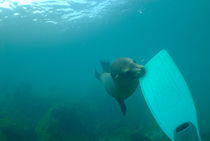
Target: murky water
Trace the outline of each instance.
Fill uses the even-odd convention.
[[[161,49],[166,49],[171,55],[183,74],[189,86],[196,106],[201,135],[204,141],[208,141],[210,132],[209,120],[210,116],[209,78],[210,66],[209,60],[210,48],[210,19],[210,4],[207,0],[201,1],[188,0],[184,1],[161,0],[92,0],[0,0],[0,141],[7,141],[68,141],[112,141],[117,140],[134,141],[141,140],[168,141],[167,137],[158,126],[147,106],[139,87],[134,94],[126,100],[127,108],[127,115],[123,117],[117,102],[108,95],[101,84],[94,76],[94,68],[100,69],[99,60],[113,60],[120,57],[130,57],[144,65]]]

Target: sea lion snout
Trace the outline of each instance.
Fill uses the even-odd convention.
[[[134,67],[133,70],[136,75],[137,79],[138,78],[142,77],[145,73],[145,69],[143,65],[140,65],[136,63],[134,63]]]
[[[134,79],[138,79],[144,75],[145,71],[144,66],[139,64],[132,60],[129,64],[125,70],[127,71],[127,74],[130,74],[129,77]]]
[[[143,76],[145,72],[144,67],[144,66],[137,63],[133,59],[127,58],[120,58],[116,60],[115,60],[112,65],[111,70],[111,74],[113,78],[113,79],[118,80],[122,81],[121,80],[121,79],[130,80],[134,80],[138,79]]]

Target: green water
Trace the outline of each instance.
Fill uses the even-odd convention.
[[[94,6],[94,1],[84,1],[78,4],[73,2],[72,6],[73,10],[79,11],[75,17],[65,19],[64,13],[58,14],[47,12],[40,14],[33,13],[33,8],[28,5],[20,6],[11,10],[10,8],[0,8],[0,141],[80,141],[138,141],[142,140],[163,141],[169,140],[161,131],[152,116],[145,102],[139,89],[130,97],[126,100],[127,108],[127,115],[123,117],[117,103],[105,92],[103,87],[99,81],[94,77],[94,69],[99,67],[100,60],[113,60],[119,57],[130,57],[136,60],[143,65],[161,49],[166,49],[171,55],[183,74],[189,86],[196,106],[201,135],[204,141],[209,141],[210,127],[209,123],[210,115],[210,91],[209,87],[210,81],[210,64],[209,60],[210,50],[210,5],[209,1],[181,0],[174,1],[170,0],[145,0],[141,1],[133,0],[128,1],[100,0],[99,7],[91,7],[91,2]],[[56,11],[60,6],[54,6],[51,11]],[[38,5],[34,9],[43,10]],[[29,9],[24,11],[23,6]],[[45,7],[50,7],[48,3]]]

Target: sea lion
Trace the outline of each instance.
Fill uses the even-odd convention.
[[[107,93],[116,99],[120,106],[123,114],[124,116],[126,113],[126,106],[124,102],[125,99],[132,95],[138,86],[139,84],[139,78],[143,76],[145,72],[144,66],[137,63],[132,59],[130,58],[118,58],[110,64],[110,63],[105,61],[101,61],[102,71],[103,69],[102,73],[98,73],[95,69],[95,75],[98,80],[102,81],[103,84]]]

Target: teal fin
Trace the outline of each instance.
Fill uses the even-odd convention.
[[[198,128],[197,117],[196,111],[192,97],[188,87],[182,75],[174,62],[166,50],[162,50],[149,61],[145,66],[146,74],[140,80],[141,89],[147,103],[154,117],[158,123],[161,128],[172,141],[174,141],[174,130],[180,125],[186,122],[191,122],[196,128],[199,134]]]

